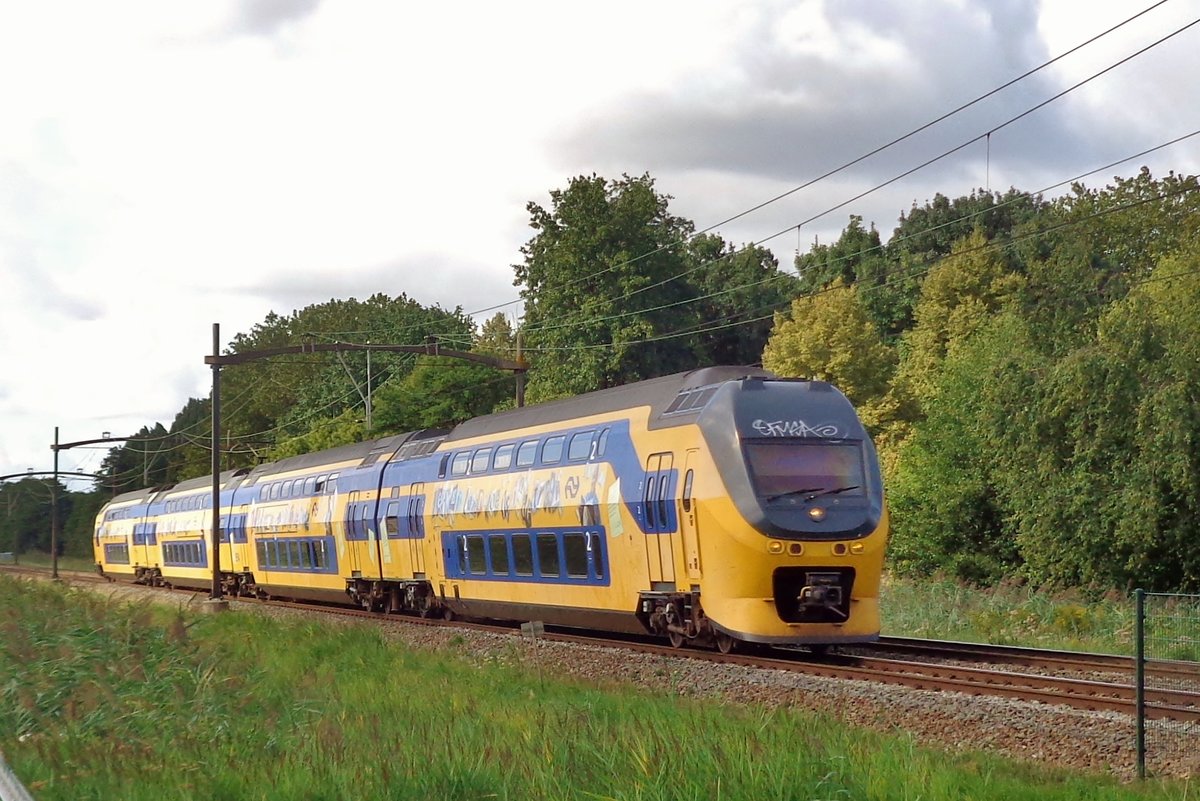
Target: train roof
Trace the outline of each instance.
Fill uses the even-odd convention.
[[[774,378],[774,374],[757,367],[743,366],[715,366],[675,374],[522,408],[509,410],[471,419],[457,426],[451,432],[447,440],[454,441],[495,434],[516,429],[563,422],[582,417],[650,406],[652,421],[668,409],[678,397],[696,389],[751,377]]]

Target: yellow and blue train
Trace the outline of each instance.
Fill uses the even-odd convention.
[[[713,367],[472,419],[452,429],[407,433],[229,472],[220,475],[220,580],[228,593],[348,602],[377,611],[522,621],[662,635],[677,647],[690,640],[728,650],[737,642],[825,645],[869,641],[879,636],[878,593],[888,527],[880,469],[872,442],[846,397],[827,382],[783,379],[755,368]],[[212,580],[212,479],[207,477],[119,495],[97,514],[94,545],[99,570],[107,576],[154,584],[209,587]]]

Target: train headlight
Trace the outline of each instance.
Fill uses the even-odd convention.
[[[777,541],[770,541],[768,548],[769,553],[775,554],[779,554],[783,552],[784,546],[783,542]]]
[[[808,509],[808,514],[811,520],[815,522],[822,522],[826,517],[826,510],[822,507],[814,506]]]
[[[850,550],[852,554],[860,554],[864,553],[865,549],[864,544],[860,543],[854,543],[850,545]]]

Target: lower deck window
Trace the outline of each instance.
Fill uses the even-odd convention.
[[[517,576],[533,576],[533,558],[530,534],[513,534],[512,539],[512,544],[514,571]]]
[[[129,546],[123,542],[118,544],[107,544],[104,546],[106,562],[114,564],[129,564],[130,560],[129,551]]]
[[[181,566],[205,566],[205,550],[202,543],[193,541],[186,542],[168,542],[162,544],[163,556],[164,565]]]
[[[285,539],[281,540],[258,540],[255,544],[260,569],[281,569],[307,571],[331,572],[335,569],[328,544],[324,539]]]
[[[558,577],[561,573],[559,564],[558,539],[556,535],[549,533],[541,533],[537,535],[539,569],[539,575],[546,577]]]
[[[454,577],[499,580],[551,580],[557,583],[602,582],[606,580],[603,530],[554,531],[456,534],[446,540],[447,572]]]

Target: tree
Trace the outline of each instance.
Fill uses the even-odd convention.
[[[1022,562],[1005,488],[1006,480],[1019,481],[1025,466],[1012,459],[1012,440],[1026,436],[1027,416],[1021,412],[1041,362],[1032,346],[1025,322],[1012,310],[984,322],[978,329],[950,351],[935,376],[936,390],[930,394],[923,419],[900,449],[888,485],[893,534],[889,549],[889,561],[897,571],[927,574],[942,570],[962,579],[978,582],[995,582],[1019,568]]]
[[[808,253],[797,256],[795,263],[799,276],[799,291],[806,293],[816,291],[840,279],[844,285],[853,285],[858,279],[858,268],[865,260],[882,258],[883,248],[879,235],[872,224],[869,230],[863,228],[861,215],[850,215],[850,221],[834,245],[822,245],[815,242]]]
[[[893,391],[906,398],[900,405],[915,403],[918,409],[936,394],[938,373],[943,359],[955,342],[964,341],[1001,308],[1012,301],[1022,285],[1022,278],[1007,271],[1006,266],[988,246],[982,231],[977,230],[951,248],[951,254],[930,271],[922,284],[920,298],[915,310],[916,325],[904,335],[904,354]]]
[[[876,327],[865,311],[855,289],[844,285],[839,277],[826,292],[798,297],[792,303],[790,317],[777,313],[774,329],[763,353],[763,366],[781,375],[805,377],[828,381],[838,387],[858,408],[867,426],[877,425],[877,405],[886,393],[895,363],[895,354],[882,340]]]
[[[692,265],[689,278],[698,299],[694,306],[702,333],[697,337],[696,354],[699,363],[710,365],[738,365],[758,363],[773,326],[772,313],[781,308],[796,294],[796,280],[779,269],[778,262],[770,250],[752,245],[736,248],[716,234],[703,234],[693,238],[687,245],[687,256]]]
[[[542,400],[614,386],[694,367],[695,336],[671,336],[695,327],[698,320],[695,309],[681,304],[694,296],[688,283],[680,278],[689,269],[682,243],[693,231],[692,223],[668,213],[669,197],[658,193],[649,175],[612,181],[594,175],[573,178],[567,189],[551,191],[551,209],[529,202],[530,226],[538,233],[521,248],[525,260],[513,267],[525,306],[523,329],[528,349],[535,354],[528,389],[531,400]]]

